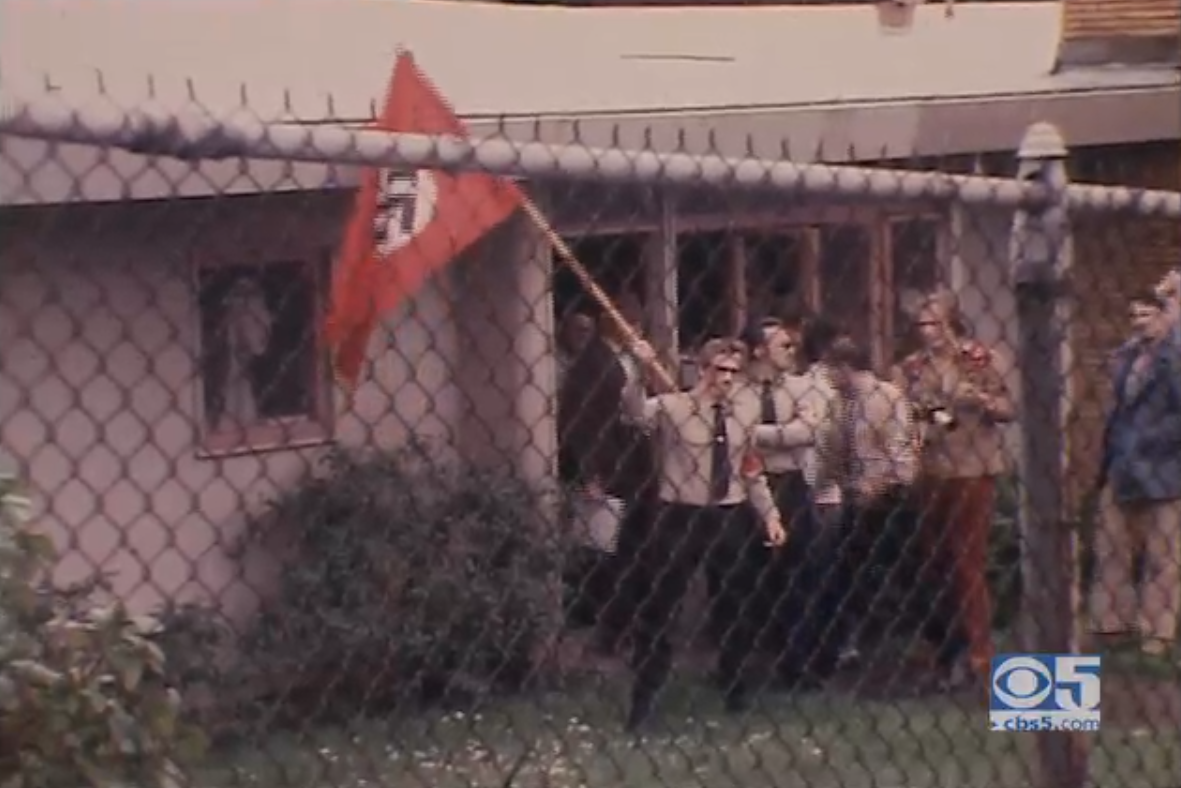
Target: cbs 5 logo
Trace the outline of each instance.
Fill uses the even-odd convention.
[[[999,665],[993,676],[993,689],[997,698],[1008,707],[1015,710],[1033,709],[1041,705],[1052,695],[1056,706],[1063,711],[1087,711],[1096,709],[1100,704],[1101,686],[1100,670],[1101,658],[1097,656],[1064,656],[1045,659],[1033,657],[1010,657]]]

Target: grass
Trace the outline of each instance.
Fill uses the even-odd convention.
[[[694,678],[674,684],[663,700],[660,718],[650,733],[635,739],[621,730],[626,684],[618,678],[602,681],[586,677],[559,691],[497,701],[478,711],[424,714],[401,719],[361,720],[347,729],[319,729],[301,735],[277,734],[258,747],[218,753],[194,775],[198,787],[223,788],[231,786],[377,788],[485,786],[527,788],[730,786],[807,786],[814,788],[1024,787],[1032,783],[1034,735],[989,733],[983,702],[953,699],[875,701],[841,692],[792,697],[770,693],[744,718],[724,714],[716,693]],[[1181,770],[1181,731],[1173,725],[1109,725],[1094,741],[1093,784],[1105,788],[1176,788]]]
[[[1181,654],[1172,654],[1165,656],[1154,656],[1146,655],[1134,646],[1104,651],[1105,670],[1119,675],[1136,676],[1147,679],[1152,679],[1181,685]],[[1181,727],[1181,719],[1177,722]]]

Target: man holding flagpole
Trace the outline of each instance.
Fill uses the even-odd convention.
[[[417,294],[434,274],[443,270],[463,252],[520,209],[542,234],[615,326],[626,344],[643,341],[523,191],[511,180],[476,171],[465,172],[384,170],[371,169],[365,173],[336,263],[331,298],[324,333],[338,381],[350,393],[357,386],[370,337],[380,318]],[[408,53],[400,51],[376,129],[389,132],[467,137],[463,124]],[[647,368],[666,390],[675,389],[674,380],[653,358]]]
[[[745,345],[735,338],[715,338],[705,343],[698,356],[700,381],[693,389],[648,397],[633,379],[623,398],[628,419],[650,432],[659,469],[658,506],[650,532],[638,554],[633,580],[640,606],[634,628],[633,683],[627,727],[636,732],[653,716],[659,695],[671,675],[674,658],[670,629],[680,610],[694,574],[701,565],[714,568],[721,582],[719,603],[736,614],[720,639],[717,672],[728,711],[742,712],[749,703],[748,663],[758,635],[753,616],[741,614],[754,602],[762,554],[785,543],[786,534],[759,459],[753,436],[760,421],[759,400],[739,381],[747,353]],[[639,339],[630,349],[640,362],[652,368],[659,357],[649,344]]]

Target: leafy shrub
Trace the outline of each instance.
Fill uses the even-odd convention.
[[[994,627],[1004,629],[1013,624],[1019,611],[1022,593],[1021,556],[1022,551],[1020,527],[1020,492],[1017,481],[1011,477],[998,478],[993,524],[990,532],[987,576],[994,607]]]
[[[431,701],[517,688],[537,667],[538,660],[560,625],[560,575],[566,547],[545,518],[543,502],[527,484],[503,471],[463,462],[439,464],[423,446],[391,452],[367,453],[340,451],[328,455],[321,473],[313,474],[273,502],[260,537],[272,543],[277,536],[294,547],[295,557],[285,561],[280,590],[242,641],[242,660],[255,677],[250,683],[263,689],[274,702],[271,724],[289,715],[305,723],[310,716],[348,716],[409,700]]]
[[[221,615],[216,609],[200,605],[168,603],[155,614],[159,625],[152,639],[166,656],[165,681],[181,694],[181,720],[200,728],[205,734],[216,740],[236,733],[237,702],[245,697],[240,687],[233,686],[236,675],[229,667],[228,655],[232,646],[232,634]]]
[[[0,762],[0,784],[8,788],[56,788],[60,786],[107,786],[118,783],[160,787],[176,785],[181,774],[175,760],[202,746],[198,732],[178,722],[179,696],[166,684],[164,655],[151,639],[158,626],[153,618],[130,616],[120,603],[97,608],[42,582],[55,559],[51,540],[27,528],[30,501],[19,493],[12,476],[0,476]]]

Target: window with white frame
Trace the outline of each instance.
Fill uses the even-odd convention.
[[[317,334],[321,321],[325,266],[314,261],[278,260],[261,263],[246,262],[202,263],[197,266],[196,283],[200,343],[198,393],[201,452],[212,455],[270,450],[330,438],[332,416],[330,378],[325,355]]]

